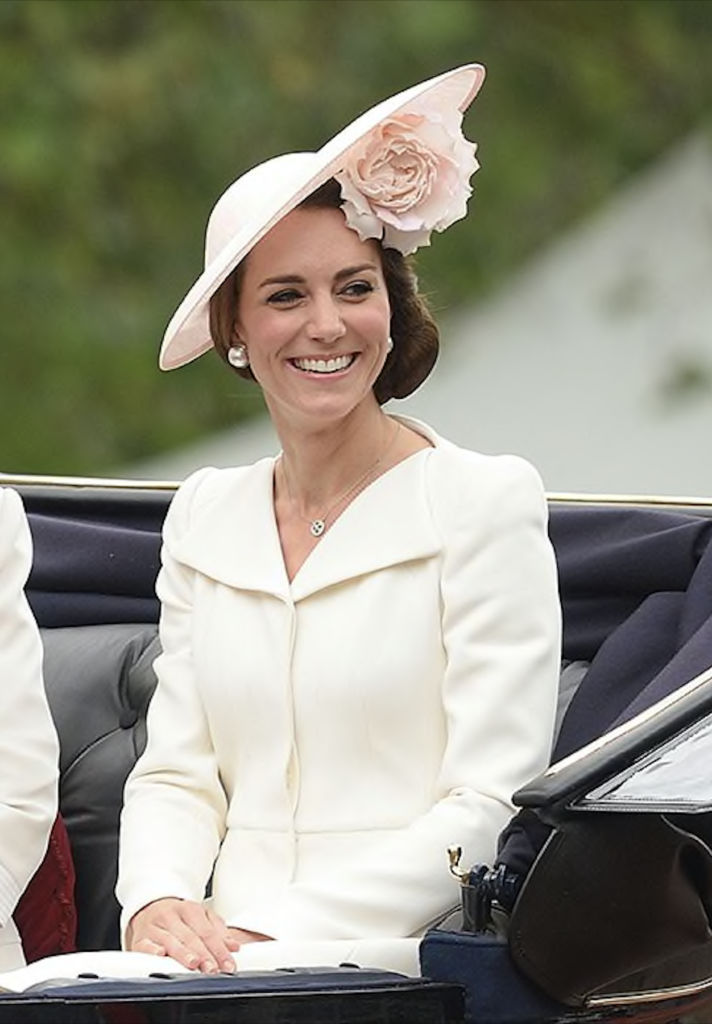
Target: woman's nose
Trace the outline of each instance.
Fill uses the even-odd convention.
[[[307,328],[311,339],[326,342],[332,342],[343,336],[346,330],[337,304],[331,296],[314,299],[310,311],[310,316]]]

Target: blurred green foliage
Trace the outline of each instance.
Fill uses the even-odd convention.
[[[419,256],[420,277],[439,312],[484,292],[557,231],[591,208],[618,183],[699,124],[712,97],[712,1],[695,0],[0,0],[0,189],[2,196],[0,417],[1,469],[12,472],[100,473],[185,442],[262,408],[257,390],[235,379],[211,356],[165,376],[156,370],[156,353],[166,321],[201,267],[204,224],[212,202],[230,181],[252,164],[289,149],[316,148],[362,110],[385,96],[457,64],[478,60],[489,66],[488,80],[466,119],[466,133],[479,142],[481,165],[469,218],[450,229]]]

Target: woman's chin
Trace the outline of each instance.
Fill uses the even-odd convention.
[[[378,412],[379,407],[371,388],[357,396],[351,391],[339,393],[335,390],[317,389],[308,396],[300,395],[298,400],[284,404],[267,401],[268,409],[277,429],[312,426],[323,429],[331,425],[336,426],[355,415],[366,414],[370,411]]]

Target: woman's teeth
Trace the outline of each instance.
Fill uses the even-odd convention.
[[[354,362],[355,355],[346,355],[328,359],[318,359],[298,358],[292,360],[293,365],[302,370],[310,372],[326,374],[337,372],[347,368]]]

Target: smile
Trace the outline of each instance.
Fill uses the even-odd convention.
[[[335,373],[344,370],[351,366],[357,356],[352,354],[326,359],[297,358],[289,361],[300,370],[314,373],[327,374]]]

